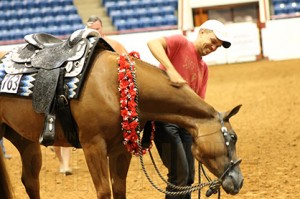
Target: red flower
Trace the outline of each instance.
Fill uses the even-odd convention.
[[[123,66],[124,66],[125,69],[129,69],[130,67],[129,63],[126,61],[125,61]]]
[[[138,122],[137,121],[133,121],[129,123],[130,129],[136,129],[138,126]]]
[[[120,106],[122,109],[126,108],[127,104],[127,100],[125,98],[120,101]]]
[[[128,81],[121,81],[119,85],[120,88],[122,89],[126,89],[128,87],[129,83]]]
[[[127,106],[128,104],[128,109],[131,110],[135,109],[135,108],[137,105],[135,101],[134,100],[130,100],[129,102],[128,100]]]
[[[134,89],[129,89],[129,93],[131,97],[131,98],[135,98],[137,93],[136,92]]]
[[[121,97],[121,100],[127,100],[127,90],[125,89],[120,89],[121,95],[120,99]]]
[[[140,59],[140,54],[138,52],[134,51],[133,51],[129,53],[129,55],[134,57],[138,59]]]
[[[128,131],[132,128],[131,127],[129,122],[123,122],[122,124],[122,128],[127,131]]]
[[[118,75],[118,81],[123,80],[125,77],[125,73],[123,72],[119,72]]]
[[[132,110],[131,112],[131,116],[134,117],[138,116],[137,112],[135,111],[137,110]]]
[[[131,80],[132,80],[132,74],[131,70],[127,70],[126,73],[127,78]]]
[[[122,109],[121,111],[121,115],[123,118],[123,119],[127,117],[128,117],[128,111],[126,109]]]

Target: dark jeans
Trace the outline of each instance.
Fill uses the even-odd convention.
[[[194,159],[192,155],[191,149],[192,143],[192,137],[185,129],[178,126],[174,124],[159,122],[155,122],[155,129],[156,127],[155,137],[154,142],[155,140],[156,147],[164,165],[168,168],[168,181],[174,185],[185,186],[193,184],[194,180],[195,171],[194,164]],[[192,194],[187,194],[185,195],[175,195],[177,196],[166,195],[165,199],[190,199]],[[151,132],[151,122],[147,122],[144,129],[144,135]],[[177,191],[168,186],[166,190],[171,191]]]

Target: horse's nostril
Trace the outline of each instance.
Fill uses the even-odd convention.
[[[240,190],[243,186],[244,179],[242,179],[240,183]]]

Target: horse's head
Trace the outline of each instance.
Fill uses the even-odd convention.
[[[241,104],[230,111],[224,113],[220,113],[212,120],[198,126],[198,132],[201,132],[194,139],[194,143],[192,149],[195,158],[202,163],[217,177],[223,188],[227,193],[234,195],[238,193],[242,187],[243,183],[243,177],[239,165],[241,161],[236,154],[236,148],[237,136],[230,124],[229,119],[239,111]]]

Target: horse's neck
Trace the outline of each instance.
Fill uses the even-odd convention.
[[[191,128],[195,127],[195,120],[208,119],[215,117],[217,113],[214,108],[201,99],[190,87],[186,85],[180,88],[176,88],[171,85],[167,76],[165,75],[159,70],[155,68],[146,65],[149,64],[137,61],[137,77],[139,93],[139,109],[142,115],[143,119],[147,120],[150,119],[158,121],[162,121],[174,123],[181,125],[187,128],[191,127]]]
[[[201,99],[190,87],[186,85],[180,88],[176,88],[171,85],[168,77],[160,70],[154,66],[139,60],[135,60],[137,84],[138,89],[139,115],[142,122],[150,120],[169,122],[174,123],[186,128],[195,128],[196,123],[215,117],[217,113],[214,108]],[[117,59],[118,54],[106,51],[103,51],[97,54],[97,60],[96,67],[92,72],[97,78],[95,84],[97,85],[103,75],[111,77],[107,79],[113,80],[112,84],[117,83],[116,79],[117,65],[113,66]]]

